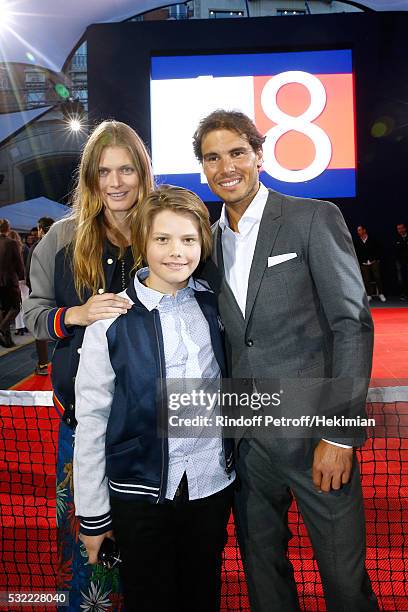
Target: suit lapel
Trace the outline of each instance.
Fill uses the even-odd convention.
[[[245,314],[246,312],[245,320],[249,321],[256,297],[258,293],[263,275],[267,266],[267,259],[270,255],[272,251],[281,225],[282,205],[282,196],[276,192],[270,191],[260,224],[254,255],[249,276],[247,296]]]
[[[218,268],[221,275],[224,276],[224,265],[222,247],[221,238],[222,234],[221,230],[219,226],[219,221],[217,224],[214,235],[213,246],[213,260],[215,264]]]

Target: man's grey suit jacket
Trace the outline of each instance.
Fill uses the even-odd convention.
[[[307,413],[322,414],[326,409],[327,395],[313,389],[313,379],[327,379],[346,382],[348,401],[345,413],[364,417],[367,389],[371,371],[373,342],[373,324],[359,268],[350,234],[339,209],[329,202],[291,197],[270,190],[261,222],[249,278],[245,320],[225,278],[221,241],[221,231],[217,222],[213,227],[214,242],[212,260],[206,263],[203,275],[218,296],[220,315],[225,327],[227,358],[230,376],[239,379],[254,379],[258,391],[262,385],[261,379],[291,379],[300,383],[292,397],[292,403],[302,404],[302,383],[307,390]],[[354,445],[362,444],[366,432],[319,436]],[[268,267],[268,257],[296,252],[296,257]],[[335,385],[335,394],[344,395],[344,384]]]

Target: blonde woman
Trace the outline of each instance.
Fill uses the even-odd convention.
[[[85,146],[80,163],[77,185],[74,194],[72,217],[55,223],[34,251],[30,271],[32,292],[24,307],[26,325],[36,338],[57,340],[52,362],[52,378],[55,406],[62,418],[59,433],[57,475],[57,513],[59,570],[58,587],[70,591],[70,610],[91,609],[107,599],[112,612],[120,607],[117,576],[111,571],[102,575],[101,567],[88,565],[85,549],[80,546],[77,520],[74,515],[72,474],[73,438],[75,423],[75,402],[74,385],[85,327],[95,321],[112,318],[119,314],[126,314],[131,305],[127,299],[116,295],[127,287],[132,270],[136,267],[136,256],[133,250],[134,219],[137,206],[153,188],[153,181],[150,158],[141,139],[128,125],[115,121],[104,121],[91,134]]]

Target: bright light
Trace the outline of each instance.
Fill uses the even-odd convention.
[[[82,127],[81,122],[79,119],[74,119],[76,118],[69,120],[69,126],[70,130],[74,132],[78,132],[80,131]]]
[[[0,0],[0,28],[8,24],[11,20],[11,16],[12,14],[4,0]]]

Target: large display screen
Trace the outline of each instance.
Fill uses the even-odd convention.
[[[324,51],[242,54],[220,54],[169,56],[156,56],[151,58],[151,136],[153,167],[158,183],[169,183],[186,187],[196,192],[207,202],[217,199],[210,191],[192,148],[192,136],[200,120],[216,108],[240,110],[252,118],[262,134],[266,135],[261,180],[266,186],[291,195],[322,198],[355,197],[356,174],[355,107],[351,50],[328,50]]]

